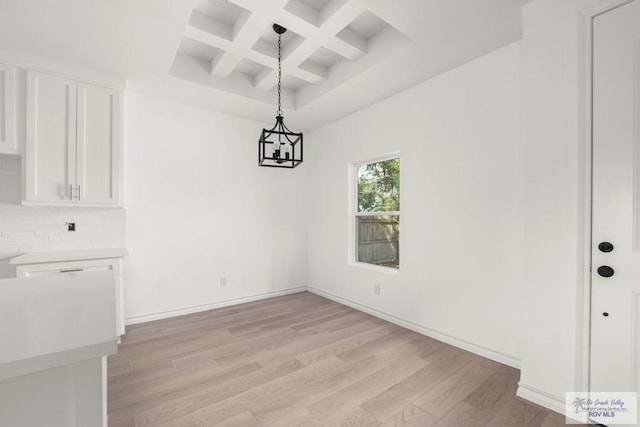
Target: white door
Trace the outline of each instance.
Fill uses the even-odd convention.
[[[67,202],[72,200],[72,188],[75,184],[76,142],[76,82],[39,72],[27,71],[27,118],[25,187],[27,200],[39,202]]]
[[[119,201],[119,167],[120,163],[119,140],[119,95],[116,90],[87,84],[78,83],[78,90],[77,165],[77,182],[80,197],[77,201],[81,204],[110,204],[117,205]]]
[[[594,18],[593,49],[593,208],[592,238],[591,355],[590,389],[597,392],[618,391],[639,391],[640,323],[640,0],[636,0]]]

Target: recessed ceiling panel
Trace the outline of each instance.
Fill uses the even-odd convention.
[[[232,27],[240,17],[244,10],[244,9],[227,0],[198,0],[193,10],[199,12],[213,20]]]
[[[235,71],[246,75],[254,79],[262,73],[264,73],[268,68],[256,62],[252,61],[248,59],[242,59],[238,64]]]
[[[306,4],[311,7],[317,11],[321,10],[328,4],[330,0],[298,0],[301,2]]]
[[[327,68],[330,68],[338,62],[346,60],[344,57],[330,50],[325,47],[320,47],[316,52],[309,57],[309,60],[321,65]]]
[[[361,37],[368,40],[380,33],[388,27],[388,24],[383,20],[366,9],[361,15],[349,24],[346,28],[352,31]]]
[[[309,83],[306,81],[298,78],[292,75],[288,75],[283,79],[282,83],[282,87],[288,89],[295,91]]]
[[[194,40],[184,37],[183,38],[179,47],[178,52],[183,54],[188,55],[201,60],[211,62],[215,57],[221,53],[221,50],[217,48]]]

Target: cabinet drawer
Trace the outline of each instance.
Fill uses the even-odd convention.
[[[43,276],[60,274],[81,273],[88,272],[105,271],[109,271],[113,270],[112,266],[108,266],[104,266],[86,267],[70,268],[64,269],[46,270],[34,271],[25,272],[25,275],[20,277],[29,277],[27,278],[35,277],[39,277]]]
[[[95,260],[67,262],[39,264],[25,265],[16,267],[16,275],[18,278],[37,277],[55,274],[79,273],[86,272],[105,271],[109,270],[113,271],[115,276],[120,276],[120,269],[118,260],[107,259],[109,260]]]

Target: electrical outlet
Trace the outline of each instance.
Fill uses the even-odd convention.
[[[227,282],[227,278],[225,276],[221,276],[220,279],[220,286],[226,286]]]
[[[374,294],[379,295],[380,295],[381,291],[381,285],[376,283],[375,285],[374,283]]]
[[[69,231],[72,232],[76,231],[76,224],[73,222],[68,222],[70,223],[66,223],[68,232]]]

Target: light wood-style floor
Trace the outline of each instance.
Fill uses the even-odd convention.
[[[227,427],[290,426],[416,426],[420,427],[439,426],[564,426],[564,417],[515,397],[519,371],[416,333],[307,292],[128,327],[117,354],[108,358],[109,427],[169,426],[180,427],[223,426]]]

